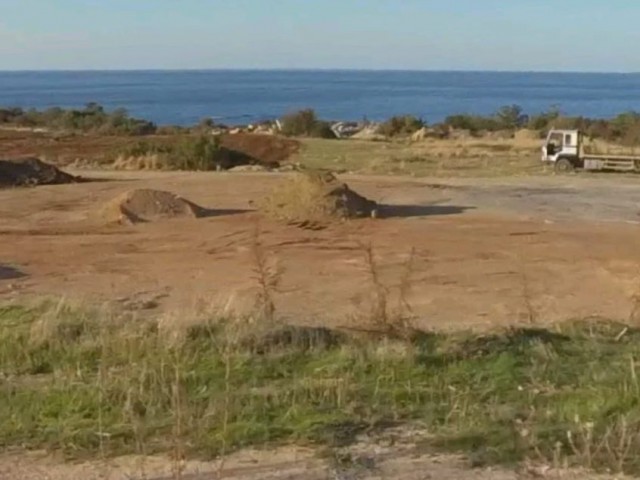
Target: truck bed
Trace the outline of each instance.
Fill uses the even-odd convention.
[[[609,160],[614,161],[640,161],[640,155],[636,156],[632,155],[618,155],[596,154],[584,154],[583,157],[584,160],[598,160],[605,161]]]

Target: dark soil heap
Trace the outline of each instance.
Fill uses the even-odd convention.
[[[81,180],[58,169],[54,166],[46,163],[36,158],[24,158],[22,159],[14,159],[0,160],[0,187],[14,187],[44,185],[52,185],[74,183]]]

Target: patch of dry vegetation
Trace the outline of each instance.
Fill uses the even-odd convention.
[[[541,139],[516,136],[516,138],[501,139],[464,137],[457,139],[439,139],[429,138],[419,142],[403,141],[375,141],[357,140],[331,141],[316,139],[302,139],[302,149],[293,160],[310,169],[328,169],[340,173],[386,174],[439,177],[489,177],[543,174],[544,170],[541,164],[539,151],[541,143]]]
[[[319,171],[309,171],[294,175],[283,182],[258,204],[259,209],[272,218],[292,224],[303,226],[322,226],[337,220],[356,217],[364,217],[371,216],[376,209],[376,204],[352,191],[346,184],[340,183],[333,174]]]
[[[387,328],[370,337],[325,329],[284,325],[264,315],[237,317],[221,309],[197,320],[184,317],[134,319],[51,304],[29,309],[12,306],[0,307],[0,419],[0,446],[60,450],[70,456],[169,453],[178,459],[194,455],[211,457],[250,445],[266,445],[281,441],[308,441],[331,445],[350,443],[358,433],[392,423],[418,421],[429,427],[432,447],[465,452],[480,464],[509,463],[526,460],[554,466],[574,465],[632,473],[639,473],[640,423],[636,407],[638,400],[637,360],[640,332],[629,326],[606,322],[569,324],[550,331],[535,328],[515,329],[479,336],[467,333],[394,335]],[[371,319],[370,326],[381,325],[380,320]]]

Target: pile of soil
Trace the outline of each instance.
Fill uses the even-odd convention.
[[[157,221],[164,219],[187,217],[195,218],[205,216],[208,210],[199,206],[170,192],[147,189],[137,189],[124,193],[107,203],[100,211],[100,217],[108,223],[132,224]]]
[[[301,172],[285,182],[264,199],[259,206],[262,211],[275,218],[291,224],[302,226],[321,226],[325,225],[333,220],[340,219],[377,216],[377,204],[353,191],[346,184],[342,183],[330,172]]]
[[[16,159],[0,160],[0,187],[34,186],[39,185],[52,185],[74,183],[80,181],[78,178],[64,172],[52,165],[41,161],[37,158],[25,158],[21,159]]]
[[[289,159],[293,155],[299,151],[300,145],[298,141],[292,139],[275,136],[239,133],[241,134],[229,134],[222,137],[222,146],[231,151],[240,153],[255,160],[253,163],[257,163],[266,166],[274,166]]]

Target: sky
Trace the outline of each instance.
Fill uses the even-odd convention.
[[[640,72],[640,56],[636,53],[640,40],[640,1],[634,0],[0,0],[0,70],[156,69],[273,68],[549,71]]]

